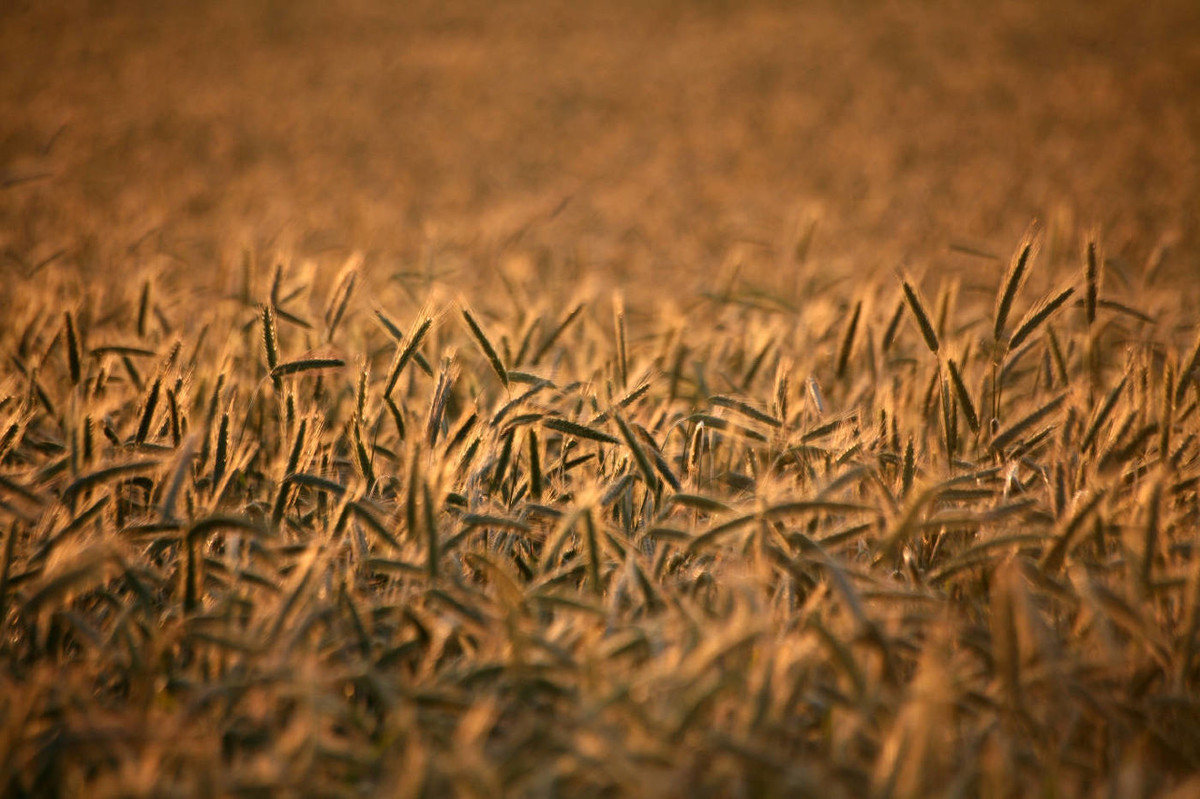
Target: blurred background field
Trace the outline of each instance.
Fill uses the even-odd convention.
[[[546,253],[558,264],[544,279],[567,280],[581,266],[601,284],[670,279],[677,290],[700,290],[732,257],[784,266],[815,222],[808,255],[827,270],[888,273],[903,260],[921,269],[977,270],[981,263],[948,248],[963,243],[1005,256],[1033,217],[1076,252],[1079,231],[1098,224],[1111,254],[1137,266],[1169,244],[1163,268],[1195,273],[1200,218],[1200,6],[1190,2],[924,2],[603,2],[267,2],[158,3],[135,0],[8,0],[0,9],[0,234],[6,268],[27,270],[59,252],[58,262],[142,266],[158,257],[205,272],[246,246],[342,260],[351,249],[367,252],[366,269],[388,275],[433,252],[443,256],[458,285],[487,275],[497,256]]]

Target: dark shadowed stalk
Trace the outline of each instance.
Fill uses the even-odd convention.
[[[565,330],[569,326],[576,320],[585,308],[585,304],[581,303],[573,308],[546,338],[539,347],[532,357],[531,362],[535,366],[539,364],[541,360],[549,351],[557,341]]]
[[[963,412],[972,433],[978,434],[980,426],[978,415],[973,402],[954,359],[948,359],[948,370],[959,406]]]
[[[882,339],[881,348],[882,352],[886,355],[893,344],[901,322],[903,318],[903,314],[906,303],[906,299],[903,293],[898,301],[895,309],[888,322]]]
[[[151,303],[151,281],[148,279],[143,282],[138,305],[138,311],[136,319],[136,331],[139,339],[143,339],[146,337]]]
[[[67,351],[69,371],[72,385],[79,385],[82,375],[81,355],[82,351],[79,339],[77,335],[71,311],[65,311],[64,315],[66,338],[65,343]]]
[[[1094,236],[1087,239],[1084,250],[1086,295],[1085,293],[1085,315],[1089,329],[1095,322],[1102,275],[1102,257],[1099,253],[1096,239]]]
[[[1032,227],[1025,235],[1007,270],[998,293],[993,315],[993,338],[996,343],[1001,342],[1015,298],[1028,276],[1030,263],[1036,243]]]
[[[157,406],[161,387],[162,378],[161,373],[156,375],[147,394],[134,439],[136,444],[140,445],[144,443],[150,431]]]
[[[915,321],[929,350],[936,355],[939,349],[939,343],[935,327],[917,288],[911,282],[908,278],[904,277],[902,281],[903,293]]]
[[[842,337],[836,360],[836,374],[839,379],[844,379],[853,348],[863,303],[860,299],[855,305]]]
[[[462,307],[462,314],[474,338],[487,359],[492,369],[505,387],[509,387],[509,378],[508,373],[498,353],[468,308]]]
[[[1051,297],[1044,298],[1037,303],[1023,318],[1012,335],[1008,343],[1008,352],[1013,352],[1066,302],[1074,293],[1074,287],[1067,287]]]

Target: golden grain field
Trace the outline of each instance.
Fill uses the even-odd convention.
[[[440,796],[1187,797],[1200,793],[1200,56],[1200,14],[1187,3],[963,4],[719,2],[443,4],[216,2],[174,7],[133,0],[14,1],[0,11],[0,796]]]

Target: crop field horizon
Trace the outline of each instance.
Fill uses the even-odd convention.
[[[171,6],[133,0],[14,1],[0,7],[0,712],[0,796],[438,796],[1189,797],[1200,793],[1200,16],[1190,3],[887,3],[677,2],[216,2]]]

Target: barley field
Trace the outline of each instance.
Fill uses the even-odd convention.
[[[1200,795],[1200,15],[1191,3],[744,2],[270,2],[151,3],[138,0],[11,0],[0,8],[0,796],[303,796],[1188,797]]]

